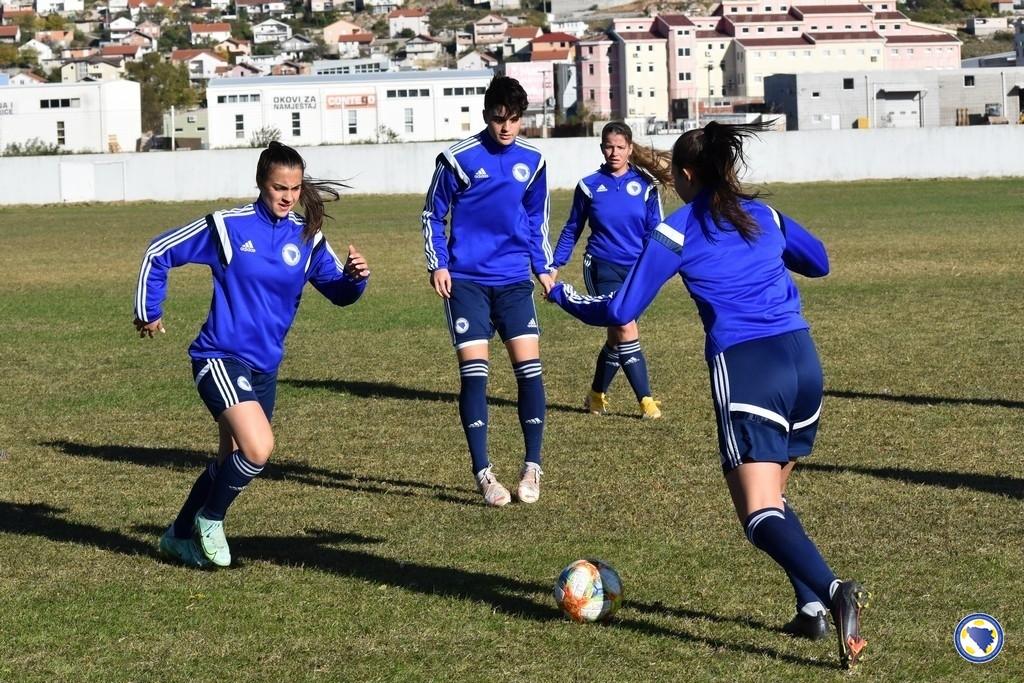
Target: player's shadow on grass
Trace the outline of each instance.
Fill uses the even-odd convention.
[[[891,394],[840,390],[826,390],[824,395],[836,398],[877,400],[904,403],[912,405],[939,405],[943,404],[958,405],[973,405],[989,407],[1002,407],[1014,409],[1024,409],[1024,402],[997,398],[966,398],[914,395]]]
[[[389,383],[368,382],[355,380],[293,379],[280,379],[278,383],[302,389],[324,389],[363,398],[411,400],[440,402],[458,405],[458,394],[449,392],[417,389]],[[489,396],[487,400],[490,406],[517,407],[516,401],[508,399]],[[546,409],[562,412],[581,413],[581,407],[548,403]]]
[[[67,511],[42,503],[22,504],[0,501],[0,532],[48,539],[53,541],[89,545],[127,555],[158,556],[154,543],[147,543],[124,535],[116,531],[108,530],[87,524],[65,520],[59,516]]]
[[[239,556],[286,566],[296,565],[359,580],[424,594],[487,604],[495,611],[517,617],[546,622],[565,619],[549,598],[549,586],[494,574],[392,559],[360,551],[332,546],[329,537],[322,539],[305,535],[301,537],[243,537],[232,540],[232,546]],[[707,637],[629,617],[621,613],[608,628],[622,628],[649,635],[673,638],[706,647],[742,652],[760,657],[769,657],[797,664],[832,669],[834,665],[781,652],[771,648]],[[703,620],[717,623],[732,622],[742,626],[771,631],[779,630],[751,619],[726,617],[695,610],[673,608],[628,601],[623,610],[691,620]]]
[[[264,480],[296,482],[320,487],[341,489],[356,492],[391,495],[405,497],[431,497],[441,501],[462,504],[476,504],[479,496],[474,492],[445,485],[412,480],[366,476],[301,464],[278,461],[272,459],[259,477]],[[107,444],[92,445],[63,441],[53,441],[40,444],[71,456],[94,458],[111,462],[123,462],[141,466],[193,470],[197,476],[201,468],[205,466],[212,455],[208,452],[186,449],[164,448]]]
[[[1015,499],[1024,499],[1024,479],[1007,476],[968,473],[953,471],[934,471],[887,467],[870,467],[808,462],[799,465],[798,470],[805,471],[835,473],[847,472],[915,484],[921,484],[951,489],[966,488],[981,492],[1006,496]]]
[[[424,594],[487,604],[493,609],[512,616],[547,622],[562,619],[560,612],[547,599],[538,603],[535,596],[548,594],[548,586],[493,574],[398,560],[336,546],[346,543],[376,543],[384,540],[357,534],[322,531],[311,531],[300,537],[238,537],[231,540],[234,554],[242,560],[259,560],[286,567],[296,566]],[[126,555],[159,558],[154,543],[141,541],[118,532],[60,518],[65,511],[42,503],[18,504],[0,500],[0,532],[42,538],[56,542],[83,544]],[[706,637],[626,617],[618,619],[609,627],[627,629],[646,634],[674,638],[706,647],[729,650],[810,666],[834,668],[825,663],[778,652],[770,648]],[[726,618],[686,609],[677,614],[671,609],[668,616],[716,621],[735,621],[741,625],[767,628],[751,620]],[[645,612],[664,612],[664,606],[627,603],[627,608]],[[140,526],[135,530],[153,538],[164,530],[158,527]]]

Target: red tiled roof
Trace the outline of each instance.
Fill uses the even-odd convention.
[[[900,12],[896,11],[884,11],[875,13],[875,19],[880,20],[910,20],[907,16]]]
[[[693,26],[694,24],[689,18],[684,15],[659,15],[659,18],[666,24],[670,26]]]
[[[354,33],[352,34],[343,34],[338,37],[338,42],[343,43],[356,42],[354,43],[370,44],[374,39],[374,33]]]
[[[733,23],[769,23],[792,22],[799,22],[800,20],[789,14],[745,14],[743,15],[727,15],[723,18]]]
[[[790,9],[796,10],[803,15],[814,14],[854,14],[871,13],[870,9],[864,5],[860,4],[851,4],[847,5],[814,5],[794,6]]]
[[[733,37],[726,34],[715,31],[698,31],[696,34],[696,38],[701,39],[730,39]]]
[[[785,38],[737,38],[736,42],[746,48],[794,47],[799,46],[807,46],[808,42],[802,37],[787,37]]]
[[[530,57],[531,61],[556,61],[568,59],[571,49],[567,48],[558,49],[540,50],[533,50]]]
[[[174,49],[171,53],[171,61],[177,62],[184,61],[188,61],[202,54],[205,54],[214,58],[221,59],[214,52],[208,49]]]
[[[934,43],[961,43],[956,37],[943,33],[934,33],[936,34],[916,35],[890,36],[886,36],[886,44],[911,44]]]
[[[540,27],[534,26],[508,26],[505,31],[504,36],[515,39],[532,39],[540,35],[541,31]]]
[[[0,37],[16,37],[19,33],[20,27],[16,25],[10,25],[8,26],[0,26]]]
[[[881,40],[885,38],[882,35],[873,31],[859,31],[857,32],[822,32],[808,33],[807,36],[815,42],[832,41],[852,41]]]
[[[642,32],[638,31],[627,32],[619,32],[617,35],[625,41],[635,40],[639,41],[652,40],[664,41],[665,39],[649,31]]]
[[[103,56],[134,56],[139,52],[139,47],[135,45],[109,45],[101,47],[100,54]]]
[[[553,33],[544,34],[534,39],[533,43],[549,43],[562,42],[575,43],[579,41],[575,36],[561,32],[551,32]]]
[[[230,23],[224,22],[217,22],[204,24],[196,23],[189,23],[189,29],[191,33],[203,33],[226,32],[230,33],[231,29]]]

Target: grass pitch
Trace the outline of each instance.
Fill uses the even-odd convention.
[[[214,426],[192,388],[185,350],[204,318],[209,299],[209,275],[196,266],[172,273],[165,336],[139,341],[129,324],[138,263],[152,235],[231,202],[6,208],[0,234],[0,312],[0,681],[364,681],[511,680],[538,681],[842,681],[833,641],[806,644],[778,632],[791,613],[791,588],[773,563],[744,540],[720,476],[700,325],[679,282],[669,283],[641,323],[641,336],[666,419],[642,423],[621,374],[612,388],[614,415],[596,419],[578,411],[604,333],[538,303],[549,406],[543,495],[538,505],[485,510],[473,488],[456,405],[457,371],[439,303],[424,274],[418,197],[346,197],[325,231],[337,250],[354,241],[372,262],[372,284],[358,305],[338,310],[307,289],[280,374],[276,453],[268,468],[231,509],[227,527],[237,565],[228,571],[196,572],[160,561],[154,546],[216,442]],[[864,581],[876,597],[863,622],[869,647],[859,680],[1022,680],[1024,502],[1024,392],[1021,388],[1021,323],[1024,311],[1020,225],[1024,195],[1020,180],[834,184],[773,187],[770,202],[820,234],[830,249],[834,273],[824,280],[799,283],[826,371],[827,398],[817,451],[791,482],[790,498],[836,572]],[[561,567],[582,556],[600,556],[618,569],[627,597],[616,621],[606,626],[568,624],[550,599],[551,586]],[[498,475],[512,482],[521,458],[514,379],[501,347],[492,345],[491,450]],[[951,632],[961,617],[979,610],[1001,620],[1008,644],[996,661],[975,667],[954,652]],[[553,197],[554,238],[568,212],[569,194]],[[580,284],[580,250],[562,275]]]

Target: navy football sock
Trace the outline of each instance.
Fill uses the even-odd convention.
[[[249,483],[263,471],[263,467],[254,464],[247,460],[241,451],[235,450],[221,465],[209,496],[201,511],[202,516],[211,520],[220,521],[224,519],[228,508]]]
[[[821,603],[818,597],[807,585],[788,572],[787,575],[794,589],[797,610],[812,614],[822,611],[827,611],[826,603]],[[783,498],[785,517],[787,524],[795,524],[802,530],[803,528],[799,518],[784,496]]]
[[[618,350],[619,362],[631,386],[638,401],[647,396],[652,396],[649,381],[646,361],[638,339],[620,343],[617,348]]]
[[[601,393],[606,393],[613,379],[619,368],[619,357],[618,352],[614,347],[610,346],[606,343],[602,348],[597,358],[594,376],[591,389],[596,392]]]
[[[518,413],[524,436],[525,461],[540,464],[546,406],[546,400],[543,382],[541,361],[537,359],[512,364],[517,381],[518,389]]]
[[[218,472],[218,463],[215,457],[207,465],[194,483],[173,525],[173,535],[178,538],[190,538],[192,534],[195,515],[208,499]]]
[[[807,536],[797,519],[787,519],[784,510],[772,506],[752,512],[745,521],[744,526],[746,534],[751,543],[771,556],[786,572],[806,585],[823,604],[828,605],[831,600],[831,587],[836,578],[813,543]]]
[[[488,410],[486,394],[489,372],[489,362],[485,360],[471,360],[459,363],[460,381],[459,408],[460,418],[466,437],[472,461],[472,468],[474,475],[489,465],[487,450]]]

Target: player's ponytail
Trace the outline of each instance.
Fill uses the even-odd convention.
[[[659,185],[672,187],[671,164],[671,154],[653,148],[635,143],[633,141],[631,128],[623,122],[613,121],[604,126],[601,134],[602,144],[606,143],[610,135],[620,135],[624,137],[627,143],[634,147],[629,162]]]
[[[755,239],[759,232],[758,223],[741,207],[740,200],[754,199],[758,194],[745,191],[738,177],[747,162],[742,148],[745,140],[768,128],[763,124],[723,124],[713,121],[703,128],[690,131],[681,135],[673,147],[672,164],[678,171],[689,167],[703,187],[711,193],[710,211],[715,224],[722,228],[721,219],[725,218],[748,242]]]
[[[325,201],[334,201],[340,198],[339,189],[349,187],[345,184],[337,181],[312,178],[305,174],[306,164],[301,155],[295,149],[273,140],[261,154],[257,166],[256,181],[261,190],[274,165],[290,168],[300,168],[303,172],[303,181],[300,193],[300,201],[303,207],[305,224],[303,231],[303,238],[308,240],[321,230],[324,218],[331,216],[325,212]]]

